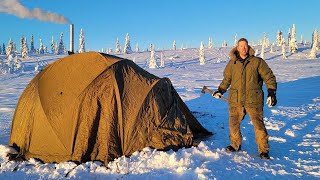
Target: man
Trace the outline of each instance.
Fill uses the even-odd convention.
[[[264,60],[261,58],[254,56],[254,51],[248,44],[247,38],[240,38],[236,47],[231,50],[230,55],[230,60],[224,70],[224,77],[216,92],[212,95],[216,98],[221,98],[222,94],[225,93],[230,86],[228,95],[229,103],[229,120],[230,138],[231,144],[226,147],[226,151],[231,152],[238,151],[241,149],[242,137],[240,129],[240,124],[244,117],[248,113],[254,127],[255,134],[259,155],[261,159],[269,159],[269,153],[268,134],[263,121],[263,104],[264,94],[262,88],[263,82],[266,84],[268,91],[267,103],[269,107],[275,106],[277,102],[276,95],[277,84],[276,79],[272,71]]]

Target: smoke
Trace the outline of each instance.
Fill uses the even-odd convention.
[[[63,24],[69,23],[68,19],[62,15],[45,11],[40,9],[41,8],[35,8],[31,10],[30,10],[24,6],[18,1],[20,0],[0,0],[0,12],[2,12],[14,15],[18,17],[23,18],[37,19],[42,21],[46,21]]]

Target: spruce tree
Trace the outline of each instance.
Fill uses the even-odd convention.
[[[32,54],[36,53],[36,50],[34,46],[34,39],[33,35],[31,35],[30,46],[30,54]]]
[[[161,51],[160,62],[160,67],[164,68],[165,66],[164,58],[163,57],[163,53]]]
[[[21,54],[22,58],[24,58],[28,57],[28,50],[29,52],[27,42],[27,40],[25,36],[24,41],[22,46],[22,50]]]
[[[42,39],[40,39],[40,45],[39,50],[39,54],[44,54],[44,49],[42,41]]]
[[[176,41],[174,39],[173,43],[172,47],[173,45],[172,50],[176,50]]]
[[[116,44],[116,53],[120,53],[121,51],[120,42],[119,44],[119,39],[117,37]]]
[[[132,52],[130,42],[130,38],[128,33],[126,33],[125,44],[125,46],[123,52],[124,54],[128,54]]]
[[[237,46],[237,34],[235,34],[234,41],[234,47]]]
[[[55,52],[55,45],[54,38],[52,35],[51,46],[51,53],[54,54]]]
[[[295,53],[297,49],[296,38],[296,31],[295,24],[293,24],[292,31],[290,38],[289,45],[289,49],[291,53]]]
[[[4,43],[3,42],[2,49],[2,53],[3,55],[6,54],[6,48]]]
[[[315,59],[316,57],[316,53],[317,49],[316,48],[316,44],[314,43],[310,52],[309,58],[311,59]]]
[[[14,49],[14,44],[11,39],[11,37],[8,43],[6,51],[6,55],[7,55],[9,59],[10,57],[13,58],[16,56]]]
[[[151,50],[149,63],[149,68],[157,68],[157,66],[155,56],[155,50],[153,44],[150,44],[151,49],[150,48],[150,52]]]
[[[139,52],[139,46],[137,42],[136,45],[136,52]]]
[[[213,45],[211,37],[209,37],[208,45],[208,49],[212,49],[213,47]]]
[[[200,65],[204,65],[205,63],[205,59],[204,46],[202,40],[201,42],[199,52],[199,57]]]
[[[63,32],[61,32],[58,46],[57,54],[63,54],[67,51],[66,50],[63,43]]]

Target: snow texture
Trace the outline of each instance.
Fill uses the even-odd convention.
[[[124,58],[133,59],[139,66],[160,77],[166,77],[170,78],[176,90],[203,126],[215,134],[209,138],[204,140],[196,147],[180,149],[176,152],[172,151],[164,152],[146,147],[140,152],[136,152],[129,157],[119,157],[105,166],[99,162],[89,162],[78,165],[72,162],[52,163],[44,164],[37,160],[31,159],[24,161],[8,161],[7,153],[15,151],[7,146],[10,135],[11,122],[19,97],[29,82],[38,72],[39,68],[35,70],[36,66],[45,65],[65,56],[54,54],[33,54],[23,60],[24,66],[24,71],[14,73],[0,74],[0,179],[62,179],[66,178],[79,179],[228,179],[232,178],[245,179],[320,179],[320,173],[320,62],[319,55],[313,59],[309,59],[311,44],[303,45],[299,43],[296,53],[285,54],[287,59],[283,59],[282,44],[273,47],[273,53],[270,53],[270,47],[264,48],[264,57],[276,76],[278,83],[278,105],[271,108],[264,106],[264,121],[269,134],[270,152],[271,160],[261,160],[257,153],[253,127],[247,116],[242,123],[241,127],[243,138],[242,150],[235,153],[227,153],[224,148],[229,145],[228,110],[228,104],[224,101],[214,98],[209,94],[200,94],[201,88],[205,85],[212,90],[216,90],[223,77],[223,71],[228,61],[229,52],[232,47],[216,47],[209,49],[204,49],[206,60],[205,66],[199,64],[199,48],[192,48],[180,50],[164,50],[155,52],[156,57],[161,55],[166,63],[164,68],[149,69],[147,62],[150,58],[150,52],[143,52],[127,54],[119,53],[113,54]],[[0,62],[7,59],[7,55],[0,55]],[[261,50],[261,45],[253,48]]]

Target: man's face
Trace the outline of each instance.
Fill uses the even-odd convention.
[[[241,57],[245,57],[247,55],[248,51],[248,44],[244,41],[240,41],[238,44],[237,49]]]

